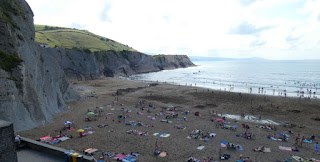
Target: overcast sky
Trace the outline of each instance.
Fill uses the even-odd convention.
[[[99,35],[104,36],[130,46],[141,52],[159,54],[185,54],[192,56],[229,57],[235,58],[258,57],[270,59],[320,59],[320,0],[205,0],[89,0],[26,0],[33,10],[35,24],[49,25],[85,29]]]

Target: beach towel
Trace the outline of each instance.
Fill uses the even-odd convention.
[[[220,142],[221,146],[222,147],[227,147],[228,142],[224,141],[222,141]]]
[[[127,155],[131,157],[135,157],[139,156],[139,153],[135,153],[131,152],[133,153],[131,153]]]
[[[75,130],[75,128],[71,128],[66,130],[71,131]]]
[[[92,128],[92,127],[88,126],[83,129],[88,131],[93,129]]]
[[[58,138],[58,140],[63,141],[70,139],[71,138],[65,137],[60,137],[62,138]]]
[[[136,162],[137,160],[131,157],[126,157],[122,159],[122,162]]]
[[[51,137],[49,136],[44,136],[46,137],[41,137],[40,140],[43,141],[47,141],[51,139]]]
[[[157,156],[162,157],[163,157],[167,156],[167,152],[162,152]]]
[[[263,152],[267,152],[265,153],[270,152],[271,152],[271,148],[264,148]]]
[[[114,156],[114,153],[107,152],[105,153],[106,157],[106,158],[110,159],[111,158]]]
[[[95,154],[93,153],[98,152],[98,149],[92,149],[87,152],[90,156],[90,154]]]
[[[308,143],[312,143],[312,140],[305,140],[307,139],[303,140],[303,142]]]
[[[87,148],[89,149],[84,150],[85,153],[93,149],[91,148]]]
[[[126,122],[125,121],[125,125],[136,126],[137,124],[136,123]]]
[[[166,120],[161,119],[160,122],[172,123],[172,121]]]
[[[299,162],[303,162],[306,161],[302,158],[298,156],[293,155],[292,158]]]
[[[52,144],[59,143],[61,141],[59,140],[56,140],[48,143]]]
[[[236,149],[239,150],[243,150],[243,147],[240,145],[236,145]]]
[[[239,128],[238,127],[238,125],[234,125],[230,128],[235,129]]]
[[[116,160],[121,160],[127,157],[125,156],[127,155],[122,154],[118,154],[113,158]]]
[[[197,149],[200,150],[204,149],[206,147],[204,146],[198,146]]]
[[[155,133],[152,135],[160,137],[169,137],[170,135],[171,134],[161,133]]]
[[[175,114],[175,112],[173,111],[168,111],[165,113],[171,114]]]
[[[84,151],[85,154],[89,154],[90,155],[96,153],[94,152],[98,152],[98,149],[89,148],[85,150]]]
[[[279,146],[280,151],[281,150],[288,151],[290,151],[291,153],[292,149],[291,147]]]

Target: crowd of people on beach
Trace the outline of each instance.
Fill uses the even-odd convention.
[[[254,126],[254,125],[243,118],[248,117],[243,113],[240,114],[242,123],[237,120],[230,119],[217,111],[212,111],[208,114],[203,114],[198,111],[193,113],[190,111],[183,111],[176,107],[170,105],[166,107],[158,108],[151,102],[144,100],[140,100],[136,102],[134,107],[127,107],[125,104],[119,103],[119,97],[115,95],[114,99],[110,105],[110,109],[107,109],[101,106],[97,106],[94,110],[88,109],[83,119],[88,122],[101,121],[100,118],[105,121],[96,126],[100,129],[106,129],[111,128],[108,132],[112,133],[116,131],[113,127],[117,123],[124,124],[122,125],[128,127],[128,130],[124,133],[132,135],[136,135],[142,138],[154,134],[150,132],[155,130],[154,124],[146,124],[141,121],[141,118],[145,118],[149,119],[150,123],[155,122],[164,122],[163,124],[179,129],[180,132],[187,128],[180,122],[188,122],[191,115],[196,117],[200,120],[209,120],[217,126],[211,130],[204,131],[200,129],[195,129],[189,133],[187,138],[206,142],[212,139],[217,135],[213,130],[218,128],[222,128],[225,131],[234,131],[237,133],[236,137],[242,137],[250,140],[254,139],[255,134],[250,130],[259,129],[271,132],[267,135],[266,139],[274,139],[278,141],[285,142],[293,141],[292,145],[295,151],[304,146],[305,141],[310,141],[314,146],[314,151],[319,155],[319,146],[317,140],[318,137],[314,135],[308,136],[300,136],[300,134],[295,135],[293,131],[289,129],[277,134],[277,132],[282,130],[276,125],[267,123]],[[214,156],[205,158],[199,158],[192,156],[186,160],[191,162],[201,160],[204,162],[212,162],[218,158],[220,160],[229,160],[233,154],[223,153],[223,147],[221,147],[217,156]],[[166,152],[164,157],[168,156],[168,150],[162,149],[159,148],[156,140],[156,146],[154,151],[154,155],[159,156],[162,152]],[[242,149],[242,146],[231,142],[226,143],[226,149],[231,149],[238,150]],[[110,154],[109,152],[102,152],[100,160],[104,160],[115,156],[115,153]],[[249,149],[255,152],[266,152],[267,148],[263,145],[258,147]],[[138,131],[130,126],[141,126],[150,128],[150,131]],[[241,153],[239,161],[249,162],[254,161],[247,156],[243,157]],[[65,124],[63,130],[64,131],[68,131],[72,129],[71,124]],[[265,89],[262,87],[258,89],[259,93],[265,94]],[[85,133],[79,132],[81,138],[86,138]],[[257,110],[263,109],[263,105],[257,105]],[[242,131],[238,130],[238,124],[241,124]],[[261,114],[256,120],[261,121]],[[64,136],[60,130],[60,137]],[[250,93],[252,92],[252,88],[249,89]],[[275,105],[279,110],[279,105]],[[19,143],[18,136],[16,142]],[[274,106],[271,102],[271,107]],[[115,107],[121,107],[116,109]],[[137,120],[133,120],[134,117]],[[128,157],[127,155],[123,157]]]

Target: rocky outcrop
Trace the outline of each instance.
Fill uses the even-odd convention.
[[[83,51],[72,50],[68,50],[55,48],[43,48],[42,51],[54,57],[59,63],[65,72],[68,77],[77,78],[78,80],[93,79],[102,76],[108,77],[121,76],[126,76],[139,73],[153,72],[167,69],[182,68],[189,67],[194,65],[189,59],[186,55],[160,55],[152,56],[144,54],[139,52],[127,51],[122,51],[118,52],[114,51],[105,51],[92,53],[88,53]]]
[[[66,109],[65,102],[71,101],[78,98],[77,92],[73,91],[63,71],[53,56],[43,52],[42,48],[37,45],[34,41],[35,37],[33,22],[33,14],[28,4],[23,0],[1,0],[0,3],[0,86],[0,119],[13,122],[15,131],[20,131],[29,129],[51,120],[53,115]]]

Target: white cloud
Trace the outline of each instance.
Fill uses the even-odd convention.
[[[315,58],[320,58],[319,54],[320,22],[319,18],[320,12],[320,1],[280,0],[235,0],[223,1],[201,0],[197,1],[185,0],[108,0],[96,0],[92,1],[80,0],[27,0],[34,12],[35,16],[35,23],[41,24],[70,27],[83,28],[92,32],[115,40],[128,45],[142,52],[197,55],[207,56],[234,57],[262,57],[272,59],[299,59],[303,57],[298,52],[308,51],[303,54],[304,57]]]

